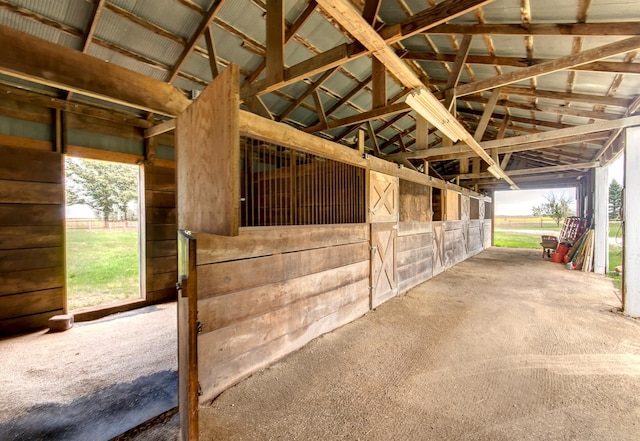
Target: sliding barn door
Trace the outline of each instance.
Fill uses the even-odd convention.
[[[370,176],[369,199],[369,211],[371,226],[371,306],[373,309],[398,293],[397,256],[397,238],[399,195],[399,181],[397,177],[371,171]]]

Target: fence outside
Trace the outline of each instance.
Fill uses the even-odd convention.
[[[112,220],[108,221],[106,226],[104,220],[100,219],[66,219],[66,228],[69,229],[96,230],[100,230],[102,231],[107,230],[111,231],[112,230],[122,231],[127,230],[137,230],[138,226],[138,220],[130,220],[126,221],[122,220]]]

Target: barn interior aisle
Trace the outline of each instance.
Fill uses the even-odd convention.
[[[0,392],[0,440],[109,440],[177,406],[176,313],[175,302],[143,308],[90,322],[77,323],[69,331],[49,334],[47,330],[0,339],[0,377],[2,381]]]
[[[640,322],[616,313],[619,304],[610,281],[602,276],[567,270],[561,265],[541,260],[537,250],[490,248],[383,305],[358,320],[317,339],[299,351],[222,393],[211,405],[200,409],[201,440],[325,439],[408,440],[440,439],[475,440],[603,439],[637,440],[640,404]]]

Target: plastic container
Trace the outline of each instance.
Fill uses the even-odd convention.
[[[557,263],[562,263],[564,255],[555,252],[551,254],[551,261]]]
[[[556,251],[556,253],[561,255],[564,256],[569,250],[569,248],[565,245],[561,243],[557,246]]]

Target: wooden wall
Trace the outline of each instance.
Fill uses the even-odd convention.
[[[177,251],[176,242],[177,238],[176,189],[176,183],[175,168],[154,166],[149,165],[144,167],[145,213],[145,233],[146,300],[150,303],[176,299],[177,265]]]
[[[202,325],[202,332],[198,337],[198,375],[203,394],[199,402],[206,402],[237,381],[302,346],[314,338],[345,324],[369,311],[369,229],[367,224],[348,225],[265,228],[242,228],[238,237],[229,237],[201,234],[197,235],[198,320]]]
[[[62,155],[53,152],[0,146],[0,208],[0,294],[0,335],[24,331],[45,326],[51,316],[63,313],[65,309],[64,232],[64,197],[62,167]]]

